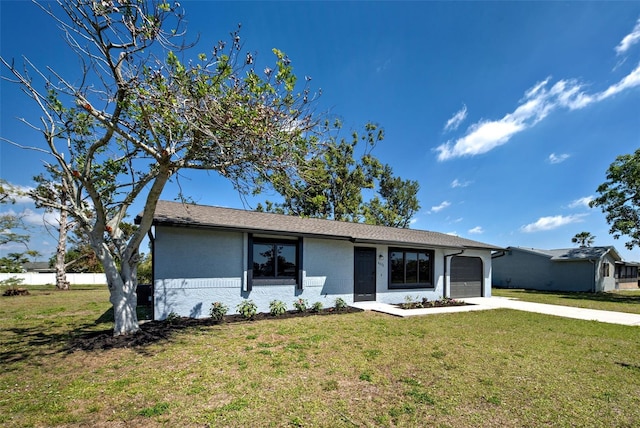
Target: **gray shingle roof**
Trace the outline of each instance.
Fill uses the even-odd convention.
[[[381,243],[396,245],[415,245],[432,247],[462,249],[468,248],[498,250],[503,248],[492,245],[437,232],[389,227],[311,218],[306,218],[236,209],[190,204],[184,204],[179,202],[159,201],[154,214],[154,225],[161,225],[210,228],[259,233],[290,234],[311,237],[320,237],[350,240],[354,242]]]
[[[514,247],[520,250],[538,254],[548,257],[553,261],[568,261],[591,260],[598,260],[610,251],[613,255],[614,259],[621,260],[621,258],[613,246],[602,246],[600,247],[583,247],[547,250],[530,248]]]

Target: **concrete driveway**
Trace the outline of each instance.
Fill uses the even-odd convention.
[[[503,297],[493,297],[489,298],[473,298],[461,299],[470,304],[483,306],[490,309],[498,308],[502,308],[532,312],[577,319],[598,321],[608,323],[635,326],[640,326],[640,314],[636,314],[608,311],[573,307],[538,303],[534,303]]]
[[[565,306],[536,303],[527,302],[515,299],[502,297],[496,297],[486,298],[478,297],[472,298],[458,299],[470,304],[465,306],[403,310],[393,305],[377,302],[356,302],[352,306],[362,309],[380,312],[402,317],[473,311],[495,309],[501,308],[539,313],[556,316],[585,320],[589,320],[622,325],[640,326],[640,315],[627,313],[588,309]]]

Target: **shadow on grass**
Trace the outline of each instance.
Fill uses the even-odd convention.
[[[99,352],[111,349],[129,348],[143,354],[148,354],[146,348],[150,345],[164,341],[169,341],[174,334],[181,331],[223,324],[243,322],[259,322],[260,320],[294,318],[309,316],[333,315],[362,312],[361,309],[349,307],[347,309],[338,311],[327,309],[316,312],[308,311],[302,313],[290,311],[277,317],[261,312],[249,321],[240,315],[226,315],[222,321],[216,321],[211,318],[179,318],[168,321],[148,321],[140,324],[140,330],[134,334],[113,336],[113,308],[107,310],[92,323],[86,323],[66,332],[45,332],[46,327],[41,325],[30,327],[16,327],[4,329],[5,332],[13,333],[8,340],[4,340],[0,349],[0,366],[5,370],[18,370],[20,366],[11,364],[27,361],[38,366],[38,357],[70,353],[78,351]],[[144,319],[140,313],[138,313],[139,319]],[[65,328],[59,325],[59,329]]]
[[[129,347],[141,344],[149,344],[166,338],[166,335],[159,336],[150,334],[144,331],[144,325],[140,334],[136,334],[121,340],[108,340],[113,337],[113,307],[99,316],[95,321],[81,324],[70,330],[65,330],[65,325],[50,325],[38,324],[26,327],[10,327],[1,329],[2,345],[0,349],[0,366],[5,370],[12,370],[9,365],[27,360],[39,366],[38,357],[42,357],[73,352],[77,350],[107,349],[117,347]],[[144,309],[138,311],[139,319],[144,319],[145,314]]]

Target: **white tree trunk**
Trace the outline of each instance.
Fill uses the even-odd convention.
[[[61,290],[69,290],[70,284],[67,280],[66,275],[66,267],[65,260],[67,239],[68,221],[68,214],[66,209],[60,210],[59,229],[59,234],[56,252],[55,273],[56,271],[56,287]],[[66,204],[66,199],[62,201]]]
[[[136,310],[137,302],[135,270],[129,269],[123,262],[122,272],[118,272],[117,268],[114,263],[105,268],[110,294],[110,302],[112,303],[114,311],[114,336],[136,333],[139,329],[139,325]]]

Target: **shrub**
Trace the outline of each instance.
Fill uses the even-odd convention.
[[[413,301],[413,297],[409,295],[406,295],[404,299],[404,303],[401,306],[402,309],[411,309],[412,306],[414,302]]]
[[[269,306],[270,310],[270,314],[274,316],[279,316],[285,313],[286,311],[286,306],[284,302],[278,300],[274,300],[270,302]]]
[[[181,317],[176,313],[176,312],[172,311],[166,316],[165,321],[171,324],[173,324],[179,321]]]
[[[228,307],[222,303],[220,302],[215,302],[211,304],[210,312],[210,316],[216,321],[221,321],[228,311]]]
[[[237,305],[237,311],[246,319],[253,319],[257,312],[257,305],[251,300],[244,300],[243,302]]]
[[[337,311],[344,310],[346,309],[348,305],[347,304],[345,300],[341,298],[336,298],[334,306]]]
[[[307,300],[301,298],[294,301],[293,305],[295,309],[299,312],[303,312],[307,310],[308,304]]]
[[[312,313],[313,312],[318,312],[323,309],[323,304],[320,302],[314,302],[311,308]]]

